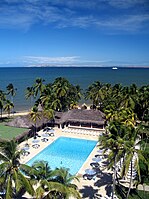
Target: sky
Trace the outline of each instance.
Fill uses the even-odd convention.
[[[149,0],[0,0],[0,67],[21,66],[103,66],[132,66],[149,67]]]

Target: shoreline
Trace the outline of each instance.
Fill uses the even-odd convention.
[[[10,113],[10,117],[18,116],[27,115],[29,114],[29,111],[22,111],[20,112]],[[8,113],[4,113],[2,116],[2,119],[4,117],[8,117]]]

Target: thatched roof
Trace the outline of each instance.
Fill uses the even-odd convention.
[[[103,112],[102,114],[102,112],[98,110],[94,110],[90,109],[91,110],[83,109],[72,109],[67,112],[61,113],[56,113],[55,116],[55,123],[60,124],[62,124],[66,122],[73,122],[88,123],[92,123],[100,125],[103,125],[105,122],[105,116]]]
[[[54,120],[51,120],[51,122],[56,124],[61,124],[69,122],[73,122],[88,123],[96,124],[101,125],[105,124],[105,116],[101,111],[97,110],[89,109],[91,110],[85,109],[73,109],[66,112],[57,112],[56,111]],[[19,116],[15,118],[10,122],[7,123],[8,126],[11,126],[23,128],[31,128],[35,125],[31,120],[28,114],[23,116]],[[37,127],[39,127],[43,125],[43,123],[47,123],[50,122],[47,118],[42,118],[42,119],[37,121],[36,126]]]
[[[31,128],[35,125],[31,120],[29,116],[30,115],[25,115],[23,116],[19,116],[15,118],[10,122],[7,123],[8,126],[11,126],[23,128]],[[45,118],[44,118],[40,120],[37,120],[36,126],[38,127],[42,126],[43,123],[47,123],[49,121]]]

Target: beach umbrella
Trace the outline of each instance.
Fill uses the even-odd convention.
[[[41,135],[44,137],[48,137],[51,136],[47,133]]]
[[[49,127],[45,127],[43,131],[48,131],[52,129]]]
[[[101,159],[100,157],[96,157],[92,159],[93,161],[98,163],[99,161],[100,163]]]
[[[32,143],[38,143],[40,140],[37,139],[33,139]]]
[[[50,129],[49,131],[48,129],[48,132],[53,133],[55,132],[54,129]]]
[[[93,169],[86,169],[85,172],[87,175],[95,175],[96,173],[97,172]]]
[[[103,150],[98,150],[97,153],[98,151],[99,155],[103,155]]]
[[[26,151],[29,150],[29,147],[27,146],[25,147],[24,147],[21,149]]]

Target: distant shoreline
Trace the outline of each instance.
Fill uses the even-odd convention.
[[[11,112],[10,117],[20,116],[24,115],[28,115],[29,113],[29,111],[19,111],[21,112],[12,113]],[[8,117],[8,114],[6,113],[5,112],[2,116],[2,118],[7,117]]]
[[[73,65],[69,66],[63,65],[56,65],[58,66],[53,65],[49,66],[51,65],[42,65],[44,66],[40,65],[33,65],[31,66],[11,66],[13,67],[9,66],[7,66],[3,67],[5,66],[0,66],[0,68],[109,68],[107,69],[111,68],[112,69],[113,67],[117,67],[119,69],[123,68],[124,70],[124,68],[129,69],[134,69],[132,68],[137,69],[149,69],[149,66],[115,66],[117,65],[113,66],[93,66],[95,65],[90,66],[84,65],[86,66],[79,66]]]

